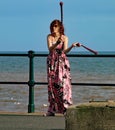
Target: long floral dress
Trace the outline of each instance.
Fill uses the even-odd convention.
[[[49,53],[48,57],[47,58],[47,71],[48,87],[48,97],[49,105],[48,112],[57,113],[64,113],[67,107],[71,105],[72,105],[72,95],[71,80],[70,69],[70,65],[67,57],[63,51],[63,43],[60,43],[57,47],[56,49]]]

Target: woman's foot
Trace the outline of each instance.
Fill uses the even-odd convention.
[[[64,116],[66,116],[66,112],[67,110],[66,107],[63,113]]]
[[[55,116],[55,114],[51,112],[48,112],[43,115],[44,116]]]

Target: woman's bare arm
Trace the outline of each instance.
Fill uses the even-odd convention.
[[[47,38],[47,43],[49,51],[53,51],[57,46],[59,43],[59,41],[58,41],[54,44],[52,44],[52,36],[48,35]]]
[[[66,53],[70,52],[73,47],[80,47],[82,45],[77,42],[73,43],[69,48],[68,45],[68,37],[65,36],[64,41],[64,53]]]

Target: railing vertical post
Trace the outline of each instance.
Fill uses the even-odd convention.
[[[29,87],[29,100],[28,109],[28,113],[30,113],[34,112],[35,107],[34,102],[34,82],[35,84],[34,77],[34,51],[29,50],[31,51],[28,52],[29,58],[29,79],[28,83]]]

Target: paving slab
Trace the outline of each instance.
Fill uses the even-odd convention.
[[[0,112],[0,130],[65,130],[65,117],[61,115],[57,115],[53,117],[44,117],[42,113],[16,113]]]

